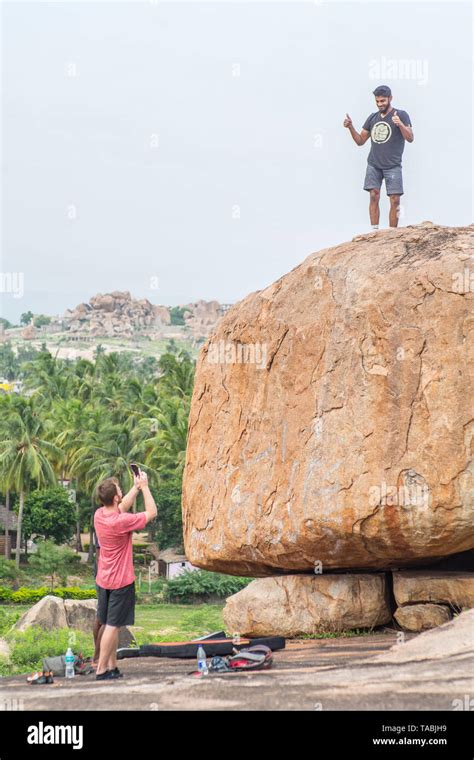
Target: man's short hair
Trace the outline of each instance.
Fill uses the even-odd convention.
[[[379,86],[373,91],[373,95],[377,97],[377,96],[384,97],[389,97],[392,95],[390,87],[389,87],[385,85],[381,85],[383,86]]]
[[[117,488],[119,484],[118,479],[114,477],[111,477],[106,479],[99,484],[97,488],[97,497],[101,504],[105,506],[111,506],[115,497],[117,494]]]

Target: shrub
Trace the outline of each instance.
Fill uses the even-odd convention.
[[[39,601],[46,595],[53,595],[65,599],[86,599],[95,598],[96,594],[95,588],[87,589],[82,589],[78,587],[58,587],[52,591],[48,588],[43,586],[35,589],[23,587],[15,591],[6,587],[0,587],[0,602],[6,602],[22,604],[33,604]]]
[[[43,597],[50,593],[50,590],[46,587],[41,587],[36,589],[22,588],[12,592],[10,599],[12,602],[21,604],[34,603],[38,602]]]
[[[55,590],[54,594],[64,599],[72,599],[81,600],[95,598],[96,596],[96,588],[86,589],[82,589],[78,587],[63,587]]]
[[[5,610],[0,607],[0,636],[4,636],[23,614],[23,610]]]
[[[166,599],[169,601],[192,601],[198,598],[214,596],[224,598],[238,592],[251,582],[252,578],[245,578],[216,573],[205,571],[186,571],[176,578],[168,581],[166,589]]]
[[[17,569],[14,560],[8,560],[4,557],[0,557],[0,580],[5,581],[9,581],[13,582],[19,579],[22,575],[22,571]]]
[[[170,308],[169,312],[170,314],[170,321],[171,325],[185,325],[184,315],[185,309],[179,306],[175,306]]]
[[[57,546],[54,542],[48,540],[39,542],[36,553],[29,560],[30,565],[46,575],[50,576],[51,582],[51,591],[53,588],[58,576],[63,582],[67,581],[67,573],[77,555],[69,548]]]

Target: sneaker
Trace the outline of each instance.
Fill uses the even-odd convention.
[[[103,673],[99,674],[96,674],[95,680],[115,680],[118,678],[123,677],[123,674],[116,668],[112,670],[107,670]]]
[[[110,679],[110,672],[111,671],[107,670],[100,674],[96,674],[95,680],[106,680]]]

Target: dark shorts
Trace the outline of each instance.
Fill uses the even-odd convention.
[[[383,180],[385,179],[385,183],[387,195],[400,195],[404,194],[403,188],[402,167],[398,166],[388,169],[379,169],[368,163],[366,173],[364,184],[364,190],[380,189]]]
[[[97,585],[97,594],[98,598],[97,613],[97,617],[100,623],[118,627],[130,625],[134,625],[135,599],[135,582],[129,585],[118,589],[105,589]]]

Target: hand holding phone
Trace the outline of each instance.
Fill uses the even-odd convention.
[[[140,473],[141,473],[140,469],[137,464],[131,462],[130,467],[132,471],[134,480],[134,486],[140,490],[142,485],[140,477]]]

